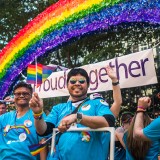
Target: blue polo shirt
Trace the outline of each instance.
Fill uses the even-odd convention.
[[[73,131],[75,132],[64,132],[61,136],[58,143],[57,147],[59,152],[59,158],[65,160],[98,160],[103,160],[107,157],[106,152],[107,154],[106,150],[104,153],[104,144],[102,138],[104,133],[102,132],[79,132]],[[114,117],[112,113],[109,108],[108,104],[103,100],[101,99],[96,99],[92,100],[88,99],[79,109],[78,112],[84,113],[83,114],[83,115],[92,116],[102,116],[108,114],[113,116]],[[57,127],[62,119],[64,117],[69,114],[75,109],[72,105],[72,104],[69,100],[69,102],[61,104],[54,106],[51,112],[47,117],[45,121],[48,122],[52,123]],[[109,148],[109,138],[110,140],[109,134],[106,134],[105,136],[107,140],[107,143],[105,139],[105,143]],[[78,128],[81,127],[87,127],[80,124],[76,124]]]
[[[5,159],[10,160],[8,159],[17,160],[36,160],[37,158],[37,156],[32,156],[29,150],[28,146],[35,144],[38,144],[40,139],[39,138],[36,133],[36,130],[34,124],[34,119],[33,114],[31,110],[29,110],[25,115],[19,118],[16,118],[16,111],[14,111],[8,112],[0,116],[0,158],[1,160]],[[44,117],[46,116],[44,115],[43,115]]]

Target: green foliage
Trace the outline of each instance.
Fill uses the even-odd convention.
[[[56,2],[55,0],[49,1],[43,0],[22,0],[24,1],[18,0],[0,0],[0,49],[1,49],[18,33],[20,29],[21,29],[30,21],[34,18],[40,13],[46,9],[47,7]]]

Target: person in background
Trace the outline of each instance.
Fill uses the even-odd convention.
[[[139,139],[146,141],[147,141],[151,142],[151,146],[150,149],[152,149],[152,152],[149,153],[152,154],[153,158],[151,159],[157,159],[159,150],[156,148],[158,148],[156,144],[155,146],[154,143],[156,143],[160,142],[160,116],[152,121],[152,122],[147,125],[146,126],[144,122],[146,121],[145,117],[146,113],[146,109],[150,107],[151,105],[151,98],[147,97],[141,97],[140,99],[139,97],[137,108],[137,114],[136,114],[134,127],[133,134],[134,138],[138,140]],[[159,145],[160,147],[160,144]]]
[[[14,102],[16,106],[16,110],[8,112],[0,116],[0,144],[1,142],[0,149],[0,159],[12,159],[12,160],[16,159],[33,160],[37,160],[38,156],[32,156],[29,149],[29,146],[34,144],[38,144],[40,140],[36,132],[34,124],[34,116],[32,111],[29,107],[29,102],[32,97],[32,93],[33,91],[32,86],[28,84],[23,82],[20,82],[15,86],[13,90],[14,96]],[[41,154],[40,156],[43,156],[42,160],[45,160],[44,155],[45,155],[45,151],[44,150],[39,154]],[[45,116],[44,114],[41,116]]]
[[[8,96],[4,98],[4,100],[6,104],[7,108],[7,112],[9,112],[17,109],[16,108],[14,101],[14,97],[11,95],[12,96]]]
[[[39,115],[39,119],[35,119],[35,123],[36,129],[38,134],[42,136],[47,135],[52,133],[52,129],[58,127],[59,131],[62,133],[60,137],[56,147],[56,151],[53,157],[58,155],[58,159],[71,160],[81,160],[83,156],[83,160],[94,159],[104,160],[108,156],[104,152],[102,137],[101,137],[103,133],[93,132],[83,131],[85,132],[66,132],[69,128],[76,127],[89,127],[94,129],[104,127],[114,127],[115,118],[113,114],[110,110],[108,104],[102,98],[98,96],[92,97],[87,97],[87,91],[89,87],[89,77],[87,73],[84,69],[80,68],[71,69],[67,76],[67,88],[70,94],[69,102],[54,106],[51,112],[45,120],[40,116],[43,112],[43,104],[37,93],[34,93],[34,95],[30,102],[30,107],[35,114]],[[118,82],[117,78],[113,78],[112,83],[114,87],[118,86],[119,82]],[[108,138],[108,144],[109,142],[109,136]]]
[[[0,101],[0,115],[1,115],[5,113],[6,113],[7,109],[6,103],[4,101]]]
[[[128,129],[131,123],[133,116],[134,115],[130,112],[124,112],[121,117],[121,120],[122,126],[117,128],[115,131],[115,153],[114,160],[125,160],[126,158],[126,154],[125,145],[123,141],[123,138],[124,134]]]
[[[160,146],[159,140],[154,138],[152,139],[147,138],[145,135],[146,132],[144,131],[148,131],[152,137],[155,137],[154,133],[159,133],[154,131],[156,130],[150,130],[152,129],[148,126],[152,126],[153,122],[151,122],[151,119],[146,112],[146,109],[149,105],[150,107],[151,102],[150,98],[145,97],[138,99],[138,105],[136,113],[128,130],[124,135],[124,137],[123,137],[126,148],[126,160],[143,160],[141,159],[148,160],[154,160],[158,159],[159,146]],[[145,127],[148,128],[143,130],[143,126],[145,129]],[[156,126],[160,128],[160,127],[158,125]],[[138,134],[141,133],[140,135]],[[140,129],[141,127],[141,131]]]
[[[14,103],[14,97],[10,96],[7,96],[7,98],[6,96],[4,100],[7,104],[7,102],[10,103]]]

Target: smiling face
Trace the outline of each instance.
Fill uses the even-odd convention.
[[[77,76],[71,76],[71,77],[68,82],[67,87],[70,94],[70,99],[73,101],[77,101],[83,99],[87,96],[87,92],[88,88],[87,82],[85,77],[79,74],[75,75]]]
[[[28,88],[24,87],[21,87],[17,88],[14,92],[14,99],[16,106],[27,107],[29,106],[29,102],[31,98],[31,92]]]

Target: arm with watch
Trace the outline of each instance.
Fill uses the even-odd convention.
[[[109,125],[105,118],[102,116],[91,116],[83,115],[82,113],[78,112],[77,113],[71,114],[67,116],[64,117],[61,121],[58,127],[58,128],[60,132],[64,132],[69,129],[70,125],[74,123],[80,123],[85,126],[92,128],[109,127]],[[46,123],[43,118],[42,119],[41,113],[43,113],[43,104],[40,98],[39,98],[37,93],[34,93],[31,101],[30,102],[30,109],[31,107],[34,114],[34,115],[36,130],[39,135],[44,135],[48,127]],[[52,128],[51,126],[50,128]]]
[[[109,125],[105,118],[102,116],[91,116],[83,115],[82,113],[78,112],[74,114],[72,114],[67,116],[62,119],[60,124],[58,128],[60,132],[65,132],[68,128],[69,130],[70,125],[73,123],[79,123],[83,125],[94,129],[104,127],[109,127]]]
[[[97,128],[105,127],[109,127],[110,126],[106,120],[104,116],[91,116],[85,115],[80,112],[78,112],[67,116],[62,119],[60,125],[58,127],[61,132],[65,132],[69,128],[72,123],[79,123],[85,126],[96,129]],[[112,81],[113,91],[113,96],[114,102],[110,110],[111,110],[115,117],[117,117],[119,113],[122,100],[120,88],[116,73],[111,67],[108,66],[106,67],[107,73],[109,77]]]

